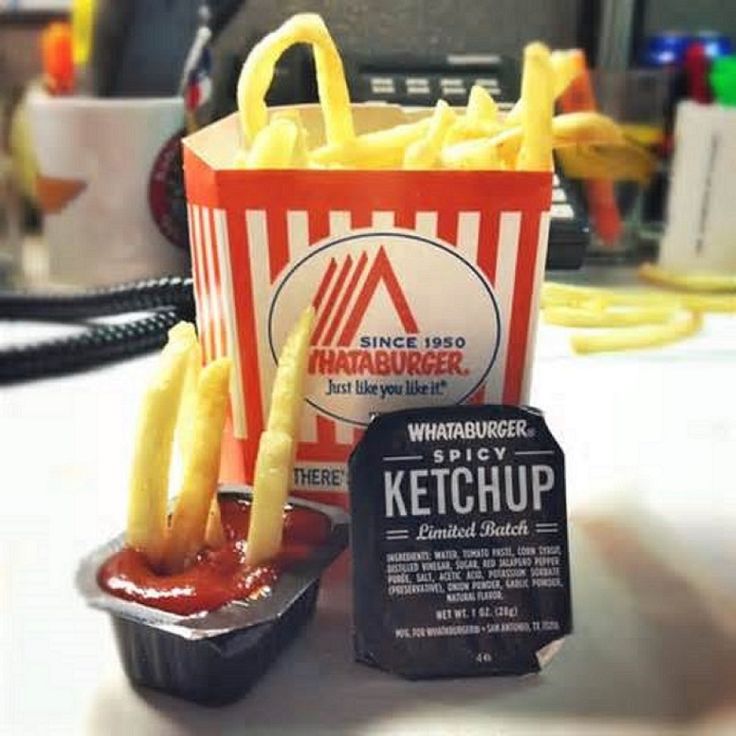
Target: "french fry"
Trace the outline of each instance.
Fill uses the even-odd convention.
[[[279,356],[278,367],[272,390],[267,429],[286,433],[293,437],[297,437],[302,409],[309,343],[315,319],[315,309],[310,306],[302,312],[287,338]]]
[[[680,294],[651,291],[614,290],[597,287],[588,287],[551,282],[547,282],[543,285],[541,302],[543,308],[558,306],[566,306],[585,309],[603,309],[615,306],[635,308],[636,307],[654,307],[674,309],[684,306]]]
[[[558,306],[565,306],[589,309],[601,309],[611,306],[638,307],[654,307],[670,309],[683,308],[699,312],[736,313],[736,294],[701,293],[669,291],[616,291],[590,287],[581,287],[550,282],[546,282],[543,286],[541,303],[543,308]]]
[[[314,321],[314,308],[310,306],[302,314],[287,338],[282,349],[274,382],[267,428],[261,436],[255,466],[253,496],[246,554],[247,563],[254,566],[274,557],[281,545],[284,507],[292,480],[292,472],[303,399],[309,347]]]
[[[339,165],[350,168],[381,169],[400,168],[407,146],[424,136],[430,125],[431,118],[426,118],[415,122],[398,125],[391,128],[366,133],[342,144],[329,144],[311,151],[310,159],[313,164],[325,166]]]
[[[555,99],[562,95],[572,82],[580,73],[585,64],[585,58],[583,52],[579,49],[572,49],[568,50],[558,50],[551,52],[550,60],[553,76],[553,92]]]
[[[544,309],[544,317],[547,324],[574,327],[624,327],[648,324],[661,324],[670,320],[677,311],[677,307],[665,306],[656,306],[622,309],[611,309],[584,307],[555,306]]]
[[[675,273],[662,268],[652,263],[644,263],[639,268],[638,275],[644,280],[657,285],[689,292],[721,293],[726,292],[736,292],[736,274],[698,273]]]
[[[642,147],[628,142],[622,144],[602,145],[580,144],[561,148],[558,153],[562,169],[568,178],[577,179],[604,179],[622,181],[626,180],[639,182],[645,184],[649,181],[656,167],[656,157]]]
[[[682,294],[676,295],[683,307],[697,311],[704,312],[727,313],[732,313],[736,312],[736,294],[696,294],[692,293]]]
[[[502,136],[509,136],[509,132],[504,132],[490,139],[479,139],[463,141],[447,145],[441,150],[439,160],[442,168],[449,169],[487,170],[508,168],[508,160],[503,157],[504,150],[497,140]]]
[[[186,370],[183,383],[175,432],[177,444],[182,458],[185,458],[191,454],[192,448],[196,440],[194,424],[195,420],[197,397],[197,387],[201,373],[202,353],[201,347],[196,340],[188,354]]]
[[[289,168],[293,166],[294,153],[299,135],[299,129],[293,121],[283,118],[278,118],[273,120],[265,127],[258,132],[252,146],[246,155],[245,168],[255,169],[259,168],[278,169]]]
[[[580,63],[585,64],[584,56],[579,49],[561,50],[550,52],[550,63],[552,74],[553,95],[555,99],[562,94],[581,71]],[[507,126],[519,125],[521,121],[524,103],[523,98],[518,100],[506,116],[505,121]]]
[[[215,494],[210,505],[205,532],[205,545],[211,549],[217,549],[223,546],[227,542],[222,521],[221,513],[217,494]]]
[[[284,118],[292,121],[297,126],[297,134],[292,153],[292,166],[295,168],[307,168],[309,165],[309,158],[308,133],[302,121],[299,111],[294,109],[278,110],[273,114],[272,120]]]
[[[292,479],[292,462],[294,451],[294,442],[291,436],[281,431],[265,430],[260,438],[254,474],[254,488],[246,550],[246,562],[254,567],[275,557],[278,553],[282,543],[284,509]]]
[[[466,118],[471,121],[477,123],[493,123],[497,121],[498,115],[498,108],[493,98],[489,92],[480,85],[473,85],[471,88],[466,109]]]
[[[505,127],[498,120],[490,121],[478,121],[471,119],[466,116],[459,117],[450,127],[445,137],[444,142],[445,147],[458,143],[478,139],[485,139],[493,137],[505,131]]]
[[[445,135],[456,118],[456,114],[444,100],[440,100],[435,107],[428,130],[424,136],[407,147],[403,160],[403,168],[413,170],[430,169],[434,167],[439,155]]]
[[[162,563],[166,539],[168,486],[172,447],[181,394],[187,370],[197,340],[193,324],[179,323],[169,331],[169,340],[162,352],[155,377],[145,394],[137,432],[129,492],[129,502],[126,541],[128,545],[142,552],[154,569]]]
[[[681,306],[680,294],[649,291],[614,290],[605,288],[564,284],[553,282],[545,282],[542,289],[542,307],[560,305],[582,307],[595,303],[599,304],[605,307],[614,305],[631,307],[646,306],[676,307]]]
[[[539,42],[526,45],[524,52],[524,64],[522,76],[521,97],[523,104],[521,115],[521,125],[523,136],[516,166],[517,170],[540,171],[549,171],[553,169],[552,152],[553,85],[549,48]]]
[[[607,292],[601,289],[564,284],[553,282],[545,282],[542,287],[541,306],[546,309],[551,306],[557,306],[584,307],[592,303],[604,306],[608,303]]]
[[[196,438],[186,459],[182,486],[172,516],[164,553],[163,568],[168,572],[177,572],[183,570],[192,562],[203,546],[207,522],[216,492],[220,461],[221,442],[229,396],[229,379],[231,364],[230,358],[220,358],[209,363],[202,369],[197,386],[197,397],[192,436]]]
[[[571,344],[575,352],[586,354],[600,352],[622,351],[662,346],[684,339],[698,332],[702,326],[702,315],[697,312],[682,312],[665,324],[631,327],[609,330],[603,330],[594,334],[586,333],[580,333],[572,335]]]
[[[326,138],[330,144],[340,144],[355,137],[348,90],[340,55],[321,17],[312,13],[301,13],[291,17],[277,30],[267,35],[253,47],[242,68],[237,85],[237,99],[241,124],[245,142],[252,145],[258,133],[267,126],[268,116],[265,98],[272,81],[277,61],[286,49],[297,43],[308,43],[313,46],[318,85],[318,91],[324,117]]]
[[[176,427],[176,439],[184,466],[192,453],[196,442],[197,387],[201,373],[202,355],[201,347],[197,341],[191,351],[183,387]],[[225,544],[225,537],[222,525],[219,504],[216,497],[212,501],[208,519],[205,536],[205,544],[211,548],[217,548]]]
[[[571,146],[588,144],[603,145],[625,145],[625,140],[620,128],[612,119],[599,113],[586,111],[563,114],[554,117],[552,127],[553,145],[556,149]]]

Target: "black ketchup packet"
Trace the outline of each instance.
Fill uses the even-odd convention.
[[[563,452],[550,432],[540,412],[528,408],[490,405],[409,410],[376,416],[349,460],[349,476],[354,586],[354,647],[357,660],[412,679],[458,676],[523,674],[538,671],[571,631],[571,609]]]

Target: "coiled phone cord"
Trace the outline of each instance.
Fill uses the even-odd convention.
[[[179,320],[194,321],[195,311],[191,278],[165,277],[72,294],[43,294],[0,292],[0,319],[56,321],[73,321],[127,313],[153,310],[153,314],[114,324],[88,324],[82,334],[0,349],[0,385],[9,383],[70,373],[138,355],[165,345],[168,330]]]

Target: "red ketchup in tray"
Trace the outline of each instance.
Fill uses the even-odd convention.
[[[250,520],[250,502],[238,499],[221,499],[219,503],[227,543],[220,549],[203,549],[192,566],[183,572],[170,575],[160,574],[152,570],[142,553],[127,547],[114,554],[101,566],[98,577],[101,587],[115,596],[176,614],[184,615],[213,610],[233,600],[251,600],[267,594],[281,572],[307,558],[314,548],[324,543],[330,533],[330,520],[321,513],[302,508],[286,507],[283,540],[279,556],[271,563],[253,568],[245,564],[246,539]]]

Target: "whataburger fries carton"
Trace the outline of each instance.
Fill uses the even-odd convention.
[[[278,356],[287,331],[309,301],[317,312],[309,360],[307,397],[294,473],[294,489],[335,501],[346,487],[345,461],[373,414],[401,408],[481,402],[524,404],[528,397],[540,290],[546,257],[552,173],[493,171],[238,170],[232,167],[233,154],[241,143],[235,114],[185,139],[184,162],[198,323],[206,361],[228,353],[233,359],[228,481],[250,481]],[[388,105],[352,105],[357,132],[394,125],[412,114]],[[304,105],[298,109],[313,141],[323,138],[318,108]]]

